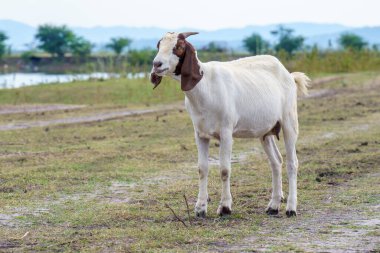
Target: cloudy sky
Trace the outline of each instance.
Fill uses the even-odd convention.
[[[358,1],[340,0],[259,0],[232,0],[228,1],[222,0],[0,0],[1,4],[0,13],[0,19],[10,19],[27,23],[35,26],[42,23],[65,24],[72,26],[83,26],[88,27],[100,25],[104,26],[121,25],[143,27],[152,26],[166,28],[180,28],[189,27],[210,30],[231,27],[242,27],[248,25],[256,25],[291,22],[300,22],[337,23],[352,26],[371,26],[380,25],[380,0],[362,0]]]

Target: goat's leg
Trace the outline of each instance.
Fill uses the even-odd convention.
[[[282,173],[281,175],[282,167],[282,157],[276,145],[273,134],[272,135],[266,136],[264,140],[260,138],[263,148],[269,159],[269,163],[272,170],[272,194],[271,199],[265,212],[270,215],[277,215],[281,204],[281,199],[283,198],[282,185]]]
[[[231,214],[232,196],[230,190],[230,186],[231,164],[231,157],[233,140],[232,135],[232,131],[226,130],[221,133],[220,138],[220,148],[219,152],[220,158],[220,172],[222,184],[222,190],[221,201],[217,211],[217,214],[221,216]]]
[[[207,211],[208,194],[207,190],[208,176],[208,165],[209,143],[209,139],[200,138],[196,132],[195,137],[198,150],[198,156],[199,188],[198,199],[195,208],[195,213],[197,217],[206,217]]]
[[[284,135],[284,139],[286,151],[286,156],[287,172],[289,184],[289,193],[287,202],[286,213],[287,217],[296,216],[297,214],[296,210],[297,206],[297,179],[298,161],[296,153],[296,143],[298,135],[298,121],[295,113],[295,118],[284,122],[283,129]]]

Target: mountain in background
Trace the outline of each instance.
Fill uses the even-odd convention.
[[[173,30],[154,27],[139,27],[117,26],[106,27],[98,26],[89,28],[79,27],[70,27],[75,33],[86,38],[96,45],[96,49],[102,49],[111,37],[117,37],[124,36],[134,39],[131,47],[136,49],[149,48],[155,48],[157,41],[162,35],[168,31],[173,31],[177,32],[184,31],[196,31],[201,34],[189,38],[196,47],[201,47],[212,41],[217,42],[226,47],[236,50],[243,50],[242,40],[253,33],[257,33],[270,42],[274,42],[274,38],[270,32],[278,27],[278,23],[273,25],[248,26],[241,28],[229,28],[210,31],[189,28],[185,28]],[[281,24],[286,27],[294,29],[296,35],[303,35],[306,39],[304,43],[311,46],[315,44],[322,48],[328,47],[330,41],[333,47],[337,47],[337,40],[340,35],[345,32],[352,32],[362,37],[371,44],[380,44],[380,26],[355,28],[337,24],[304,23],[300,22],[298,23],[287,23]],[[8,36],[7,44],[11,45],[13,51],[19,51],[28,49],[28,47],[36,45],[34,38],[37,28],[20,22],[9,20],[0,20],[0,31],[4,31]]]

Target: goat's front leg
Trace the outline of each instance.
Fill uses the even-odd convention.
[[[195,206],[195,212],[197,217],[206,217],[207,211],[208,194],[207,190],[208,174],[208,165],[209,143],[209,139],[199,137],[196,131],[195,136],[196,142],[198,150],[198,157],[199,187],[199,191],[198,198],[197,202]]]
[[[222,184],[222,190],[221,201],[217,211],[217,214],[221,216],[226,215],[230,215],[232,210],[231,208],[232,204],[232,196],[230,190],[230,186],[231,164],[231,157],[233,140],[232,135],[232,131],[228,130],[224,130],[220,135],[220,149],[219,153],[220,157],[220,172]]]

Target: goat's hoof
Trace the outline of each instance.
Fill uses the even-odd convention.
[[[219,206],[217,213],[218,215],[222,217],[225,216],[231,215],[232,211],[230,210],[232,209],[226,206]]]
[[[288,217],[297,216],[297,215],[296,211],[292,210],[288,210],[287,212],[286,210],[286,216]]]
[[[206,211],[202,210],[203,211],[196,211],[196,217],[201,218],[206,218]]]
[[[278,209],[273,209],[269,207],[266,211],[267,214],[270,215],[278,215],[279,211]]]

